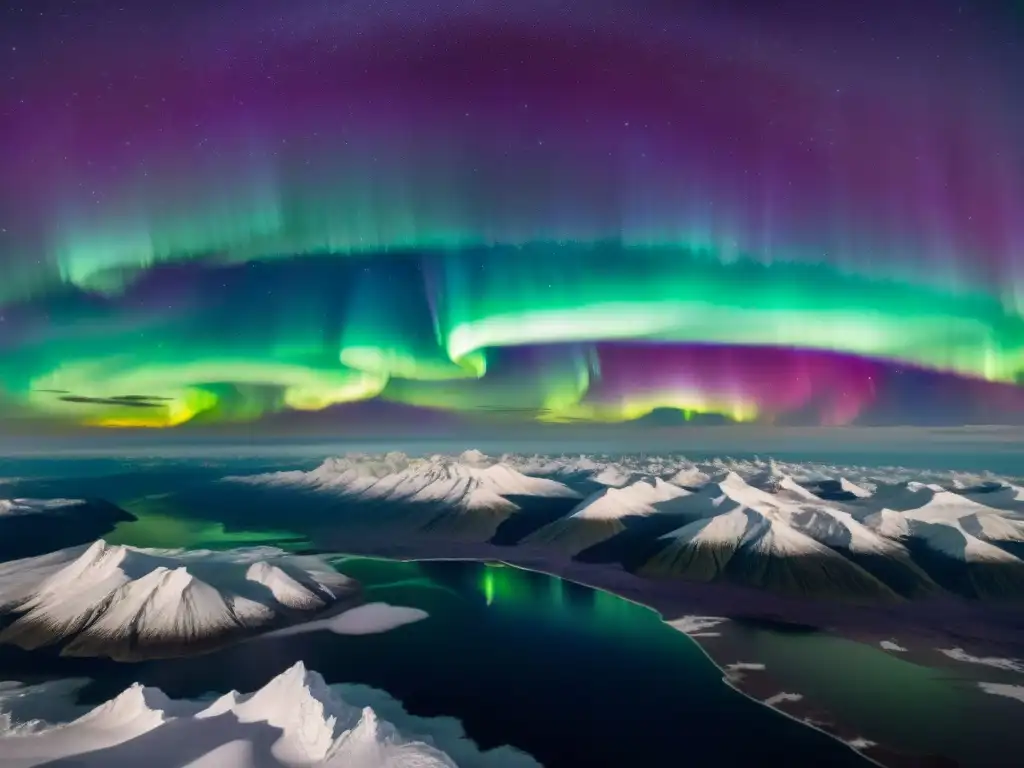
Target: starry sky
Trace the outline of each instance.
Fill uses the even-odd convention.
[[[475,426],[627,425],[636,429],[739,423],[785,426],[1024,424],[1024,22],[1015,2],[736,0],[273,0],[147,3],[116,0],[5,2],[0,29],[0,433],[133,430],[445,434]]]

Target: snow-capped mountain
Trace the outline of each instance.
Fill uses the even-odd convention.
[[[690,491],[657,478],[636,480],[625,487],[609,487],[590,496],[567,515],[541,528],[525,538],[523,543],[552,546],[570,554],[576,554],[626,530],[627,519],[645,517],[659,513],[661,505],[674,499],[691,495]]]
[[[942,585],[967,596],[994,599],[1024,595],[1024,562],[999,546],[1000,542],[1021,540],[1022,526],[1002,513],[934,484],[908,483],[871,495],[854,483],[840,488],[851,497],[847,502],[825,501],[787,475],[776,478],[773,493],[750,486],[734,471],[720,481],[710,483],[693,495],[694,501],[704,495],[720,513],[706,507],[696,521],[662,537],[669,544],[644,565],[641,571],[650,575],[674,575],[700,580],[718,579],[786,592],[873,600],[934,595]],[[957,563],[995,567],[956,576]]]
[[[331,494],[349,502],[427,507],[430,511],[418,520],[421,527],[452,534],[461,533],[485,540],[491,537],[502,522],[522,507],[512,499],[580,499],[580,494],[561,482],[527,475],[506,464],[475,451],[468,451],[457,457],[433,456],[426,458],[412,458],[400,453],[390,453],[378,459],[358,455],[328,459],[314,470],[273,473],[248,477],[232,477],[225,480],[267,487],[301,489]]]
[[[0,632],[0,641],[28,649],[59,643],[64,655],[105,656],[125,660],[171,656],[214,648],[235,637],[270,626],[297,621],[359,592],[359,584],[333,570],[319,558],[293,556],[271,548],[239,549],[225,552],[145,549],[109,545],[101,539],[91,545],[0,564],[0,611],[17,618]]]
[[[508,506],[513,506],[504,496],[579,497],[578,493],[561,483],[552,480],[528,476],[501,462],[489,460],[477,451],[468,451],[457,457],[434,456],[427,458],[412,458],[400,453],[390,453],[379,459],[356,456],[328,459],[310,473],[300,471],[273,473],[248,477],[233,477],[226,480],[264,485],[302,487],[368,499],[407,502],[446,503],[467,509]]]
[[[880,534],[892,539],[921,538],[940,552],[962,560],[990,559],[999,560],[1005,552],[998,547],[986,542],[1024,542],[1024,522],[1010,517],[1006,512],[983,504],[971,498],[936,487],[911,487],[899,498],[904,508],[895,510],[889,506],[891,499],[882,497],[882,508],[865,516],[863,522]],[[912,493],[916,504],[908,505],[907,498]]]
[[[56,724],[12,724],[0,732],[0,753],[6,768],[26,768],[69,759],[82,768],[145,765],[157,768],[188,765],[194,768],[249,768],[274,766],[340,768],[454,768],[457,763],[464,768],[496,766],[539,768],[537,761],[508,746],[482,752],[447,718],[413,718],[384,693],[359,686],[328,686],[318,673],[306,670],[300,661],[252,694],[243,695],[233,691],[212,701],[171,700],[158,689],[134,685],[119,695],[71,722]],[[384,706],[398,723],[384,721],[372,705]]]
[[[988,506],[1006,511],[1017,512],[1024,515],[1024,487],[1010,483],[996,483],[987,483],[983,486],[969,488],[962,491],[964,495]]]
[[[837,482],[839,491],[845,493],[857,498],[865,498],[871,495],[870,491],[856,484],[845,478],[839,478]]]
[[[772,490],[779,497],[783,499],[798,502],[819,502],[821,498],[807,488],[799,484],[795,479],[788,475],[782,475],[777,479]]]
[[[622,488],[609,488],[597,493],[585,500],[572,511],[570,517],[577,519],[604,520],[615,520],[630,516],[645,516],[656,512],[658,504],[676,498],[690,495],[689,491],[657,478],[636,481]]]
[[[873,600],[898,600],[898,594],[847,558],[790,525],[780,513],[746,508],[734,508],[728,512],[692,522],[661,537],[669,544],[643,567],[643,572],[650,575],[681,575],[693,580],[710,581],[721,578],[734,583],[811,597],[856,598]]]
[[[706,472],[697,467],[693,466],[680,469],[669,478],[669,482],[682,487],[691,488],[698,488],[710,482],[711,476]]]
[[[832,595],[847,589],[850,597],[892,599],[893,594],[912,599],[949,591],[967,598],[1024,600],[1024,509],[1020,482],[986,473],[973,474],[886,467],[840,466],[761,459],[716,458],[693,462],[681,456],[622,455],[522,456],[507,454],[497,459],[472,451],[456,457],[352,456],[329,460],[311,472],[285,472],[233,480],[258,486],[312,490],[327,497],[429,509],[414,522],[413,529],[473,536],[477,541],[538,547],[591,562],[614,562],[631,570],[697,579],[715,578],[773,589]],[[574,497],[585,499],[573,509],[558,502],[530,512],[516,505],[529,498],[564,502]]]

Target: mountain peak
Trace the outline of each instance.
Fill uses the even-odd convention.
[[[225,640],[280,619],[298,619],[298,612],[316,611],[358,588],[358,584],[339,575],[319,558],[290,556],[268,550],[200,551],[149,550],[109,545],[101,539],[85,549],[75,548],[21,561],[0,575],[0,605],[16,618],[0,631],[0,640],[31,649],[43,644],[61,643],[65,653],[135,660],[160,656],[172,647],[185,648],[192,642]],[[265,555],[271,560],[254,562],[254,557]]]
[[[485,465],[491,463],[490,458],[482,452],[476,449],[469,449],[459,455],[458,460],[461,463],[476,466]]]
[[[159,690],[136,684],[72,722],[53,725],[37,721],[13,724],[0,715],[0,755],[24,765],[68,763],[96,768],[112,763],[143,764],[153,755],[150,733],[164,728],[158,760],[164,764],[348,766],[418,766],[422,768],[455,768],[455,763],[433,743],[434,739],[454,747],[472,764],[490,763],[488,756],[462,737],[460,728],[429,726],[423,719],[408,715],[400,705],[389,707],[388,713],[422,733],[423,729],[435,736],[424,741],[405,734],[393,720],[382,719],[373,708],[350,705],[325,684],[322,677],[299,662],[279,674],[258,690],[245,696],[233,691],[209,702],[170,699]],[[539,766],[525,755],[510,761],[508,765]],[[387,705],[387,696],[377,691],[373,699]],[[254,731],[253,724],[270,738],[253,738]]]
[[[91,710],[76,720],[76,724],[112,730],[129,727],[140,732],[148,731],[164,723],[168,710],[175,708],[173,703],[160,689],[143,686],[139,683],[134,683],[115,697]]]
[[[725,486],[746,487],[750,487],[746,480],[734,470],[730,470],[719,480],[719,484]]]
[[[300,660],[232,708],[240,722],[263,722],[281,729],[292,742],[289,751],[295,754],[280,756],[285,763],[290,759],[321,760],[327,755],[333,746],[338,719],[337,714],[343,707],[336,701],[321,675],[306,668]]]

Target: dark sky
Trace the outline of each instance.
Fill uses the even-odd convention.
[[[681,429],[740,421],[772,426],[1021,424],[1024,408],[1024,60],[1022,3],[885,0],[831,3],[637,0],[457,0],[132,3],[41,1],[3,4],[0,32],[0,432],[55,434],[157,427],[216,434],[464,434],[477,430]]]

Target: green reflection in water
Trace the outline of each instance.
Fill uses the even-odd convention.
[[[483,571],[482,587],[486,602],[488,606],[492,605],[494,601],[496,588],[496,583],[495,572],[496,564],[487,564]]]
[[[332,564],[341,572],[366,584],[380,586],[411,582],[416,584],[432,583],[424,573],[419,563],[360,556],[345,555],[333,559]]]
[[[123,508],[135,516],[137,520],[120,523],[105,538],[108,543],[148,548],[191,548],[226,549],[243,546],[265,545],[279,547],[286,550],[303,548],[309,546],[309,541],[299,534],[284,530],[226,530],[223,523],[206,519],[183,517],[174,513],[174,509],[164,497],[149,497],[122,504]]]
[[[458,591],[436,581],[426,574],[419,563],[412,561],[399,561],[370,557],[347,555],[331,559],[332,565],[340,572],[359,581],[369,599],[402,604],[409,602],[410,590],[414,590],[419,596],[420,600],[424,599],[422,592],[436,593],[425,599],[433,599],[437,610],[438,599],[450,604],[453,597],[461,602],[464,598]]]
[[[610,593],[580,585],[564,579],[500,563],[484,563],[480,569],[477,586],[487,605],[512,613],[537,615],[539,610],[547,619],[564,627],[586,622],[619,636],[643,637],[645,641],[691,644],[685,636],[665,625],[657,613],[645,607]]]

